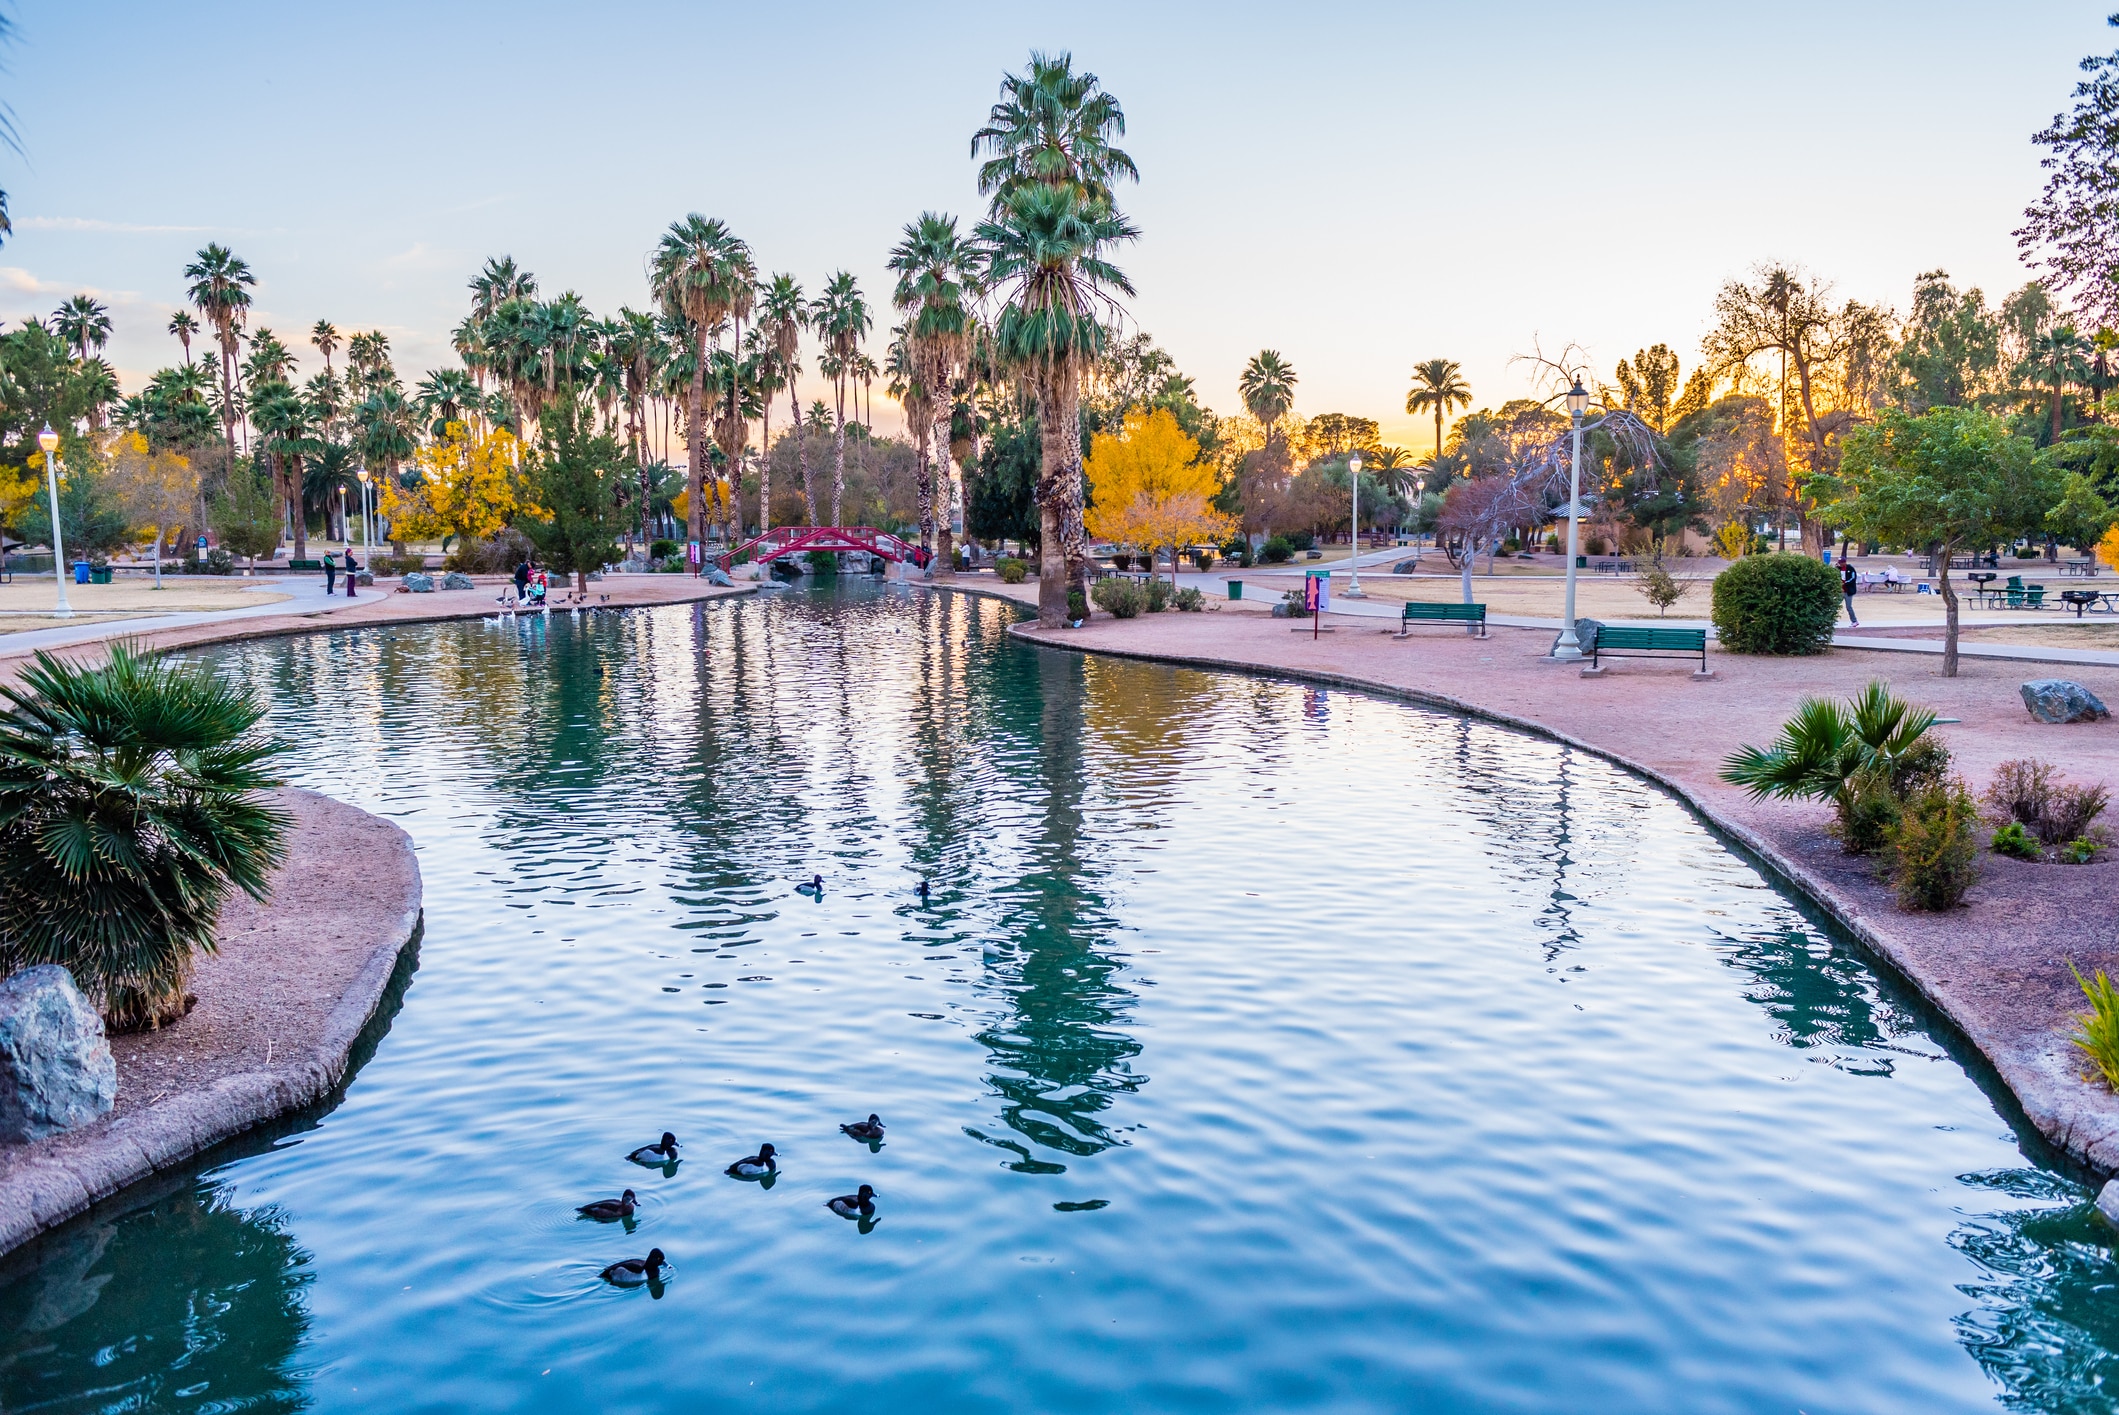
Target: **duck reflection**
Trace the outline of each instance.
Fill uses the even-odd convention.
[[[304,1293],[311,1279],[308,1256],[292,1239],[278,1210],[240,1210],[213,1184],[191,1184],[115,1217],[71,1225],[11,1256],[0,1270],[0,1409],[205,1410],[294,1411],[309,1405],[295,1357],[309,1325]]]

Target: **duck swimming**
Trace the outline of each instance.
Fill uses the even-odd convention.
[[[622,1287],[635,1287],[661,1281],[666,1260],[660,1247],[651,1249],[645,1259],[628,1259],[612,1264],[601,1271],[600,1277],[611,1285]]]
[[[753,1178],[776,1173],[775,1147],[770,1143],[763,1143],[755,1155],[738,1160],[727,1167],[725,1173],[733,1177]]]
[[[842,1218],[873,1217],[875,1192],[870,1185],[863,1183],[856,1194],[839,1196],[828,1201],[827,1207]]]
[[[883,1138],[885,1128],[878,1115],[872,1113],[866,1121],[840,1125],[842,1133],[861,1141],[877,1141]]]
[[[917,894],[923,904],[929,902],[930,888],[929,883],[923,878],[917,886]]]
[[[635,1192],[628,1187],[619,1199],[604,1199],[577,1207],[577,1213],[596,1220],[607,1221],[633,1217],[636,1206]]]
[[[822,889],[821,874],[813,874],[812,880],[806,883],[801,883],[796,886],[796,891],[821,897]]]
[[[678,1158],[678,1142],[672,1132],[664,1132],[659,1143],[636,1148],[627,1157],[633,1162],[650,1166],[673,1162]]]

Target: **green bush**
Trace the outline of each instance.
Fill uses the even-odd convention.
[[[2080,865],[2092,863],[2102,847],[2101,842],[2087,838],[2079,838],[2068,843],[2060,852],[2060,859],[2063,863]]]
[[[1169,606],[1174,587],[1171,582],[1159,579],[1150,579],[1144,587],[1145,608],[1148,613],[1163,613]]]
[[[1806,555],[1751,555],[1730,566],[1713,582],[1712,617],[1722,648],[1740,654],[1804,655],[1820,652],[1829,645],[1841,605],[1841,581],[1836,569]]]
[[[1025,581],[1028,571],[1027,563],[1020,558],[1004,557],[996,561],[995,568],[998,578],[1003,582],[1009,584],[1020,584]]]
[[[1281,564],[1290,560],[1295,552],[1295,548],[1286,536],[1276,533],[1268,538],[1259,552],[1259,558],[1268,564]]]
[[[2045,846],[2058,846],[2087,836],[2109,802],[2108,790],[2101,785],[2077,786],[2064,783],[2052,765],[2031,758],[2001,763],[1984,797],[1993,814],[2024,826]]]
[[[1990,840],[1990,847],[1995,853],[2027,861],[2038,861],[2043,859],[2043,850],[2039,843],[2028,834],[2022,824],[2013,821],[1996,830]]]
[[[1091,597],[1096,605],[1114,618],[1131,619],[1149,608],[1148,595],[1142,584],[1128,579],[1114,577],[1097,581],[1092,588]]]
[[[1191,558],[1196,570],[1202,573],[1210,571],[1215,563],[1216,557],[1213,551],[1200,550],[1194,552]]]
[[[226,551],[218,547],[211,548],[203,561],[198,557],[195,547],[185,557],[183,573],[227,576],[233,574],[235,569],[233,557]]]
[[[2070,1040],[2087,1055],[2098,1075],[2108,1087],[2119,1090],[2119,994],[2103,970],[2097,970],[2093,981],[2085,981],[2070,960],[2070,970],[2091,1006],[2091,1012],[2076,1015],[2078,1029]]]
[[[1898,699],[1880,679],[1844,704],[1822,699],[1804,699],[1769,747],[1742,746],[1725,759],[1720,778],[1746,789],[1753,798],[1830,799],[1835,811],[1834,833],[1850,853],[1871,853],[1884,847],[1908,797],[1941,784],[1947,777],[1949,754],[1939,741],[1927,735],[1936,714]]]
[[[1317,545],[1314,533],[1310,531],[1299,531],[1286,536],[1291,552],[1305,552],[1312,549]]]
[[[1283,617],[1304,618],[1312,617],[1311,612],[1307,606],[1305,594],[1303,590],[1288,590],[1282,594]]]
[[[1903,803],[1901,819],[1889,830],[1885,854],[1886,868],[1902,908],[1918,911],[1942,911],[1959,906],[1979,874],[1975,829],[1979,811],[1976,802],[1962,781],[1954,778],[1916,793]]]
[[[1560,537],[1556,534],[1548,534],[1545,540],[1544,547],[1547,552],[1556,554],[1561,552],[1562,544]]]
[[[417,554],[409,554],[404,556],[384,555],[374,556],[365,567],[380,577],[393,577],[408,573],[424,572],[426,568],[425,556]]]
[[[805,558],[814,575],[820,577],[837,576],[839,563],[837,552],[821,550],[812,550],[806,553]]]
[[[0,714],[0,977],[46,962],[66,966],[116,1029],[134,1029],[181,1016],[194,951],[213,952],[219,911],[233,889],[264,899],[270,871],[284,859],[289,818],[254,795],[278,783],[266,766],[285,746],[257,731],[266,709],[249,689],[199,663],[180,664],[119,641],[100,666],[79,666],[40,652],[15,687],[0,687],[7,706]]]
[[[648,557],[653,560],[662,560],[677,555],[682,547],[674,540],[660,538],[650,541]]]
[[[1173,598],[1173,607],[1180,612],[1200,612],[1204,610],[1205,601],[1202,591],[1193,587],[1187,587],[1177,591]]]
[[[1069,589],[1067,599],[1069,621],[1084,622],[1089,618],[1089,603],[1087,598],[1079,588]]]

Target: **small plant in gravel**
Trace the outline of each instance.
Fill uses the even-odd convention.
[[[1659,616],[1667,614],[1667,610],[1686,596],[1692,588],[1692,582],[1678,580],[1657,558],[1641,571],[1635,588],[1649,603],[1657,608]]]
[[[2077,1030],[2070,1039],[2088,1058],[2098,1075],[2108,1087],[2119,1091],[2119,993],[2102,969],[2097,970],[2092,980],[2085,980],[2071,960],[2070,970],[2090,1005],[2090,1012],[2076,1015]]]
[[[2095,835],[2097,819],[2110,801],[2107,789],[2100,785],[2081,786],[2067,783],[2052,764],[2033,759],[2019,759],[2000,764],[1983,798],[1995,817],[2020,824],[2046,846],[2059,846]]]
[[[2022,824],[2012,821],[1995,831],[1990,841],[1990,847],[1996,854],[2027,861],[2039,861],[2043,859],[2043,850],[2039,843],[2027,833]]]
[[[2065,845],[2059,853],[2059,858],[2062,863],[2080,865],[2093,863],[2102,846],[2102,841],[2086,838],[2078,838]]]
[[[1306,604],[1304,592],[1300,590],[1288,590],[1283,593],[1282,598],[1283,616],[1293,618],[1311,618],[1311,612]]]
[[[1079,588],[1070,588],[1067,595],[1068,617],[1071,622],[1085,622],[1089,617],[1089,600]]]
[[[1186,587],[1176,591],[1172,602],[1173,608],[1181,612],[1200,612],[1204,610],[1205,600],[1203,592],[1195,587]]]
[[[1144,609],[1150,613],[1160,613],[1168,609],[1174,588],[1171,582],[1158,579],[1150,579],[1144,587]]]
[[[995,568],[997,576],[1005,584],[1021,584],[1026,580],[1028,568],[1027,563],[1020,558],[1005,557],[996,561]]]
[[[1978,877],[1979,865],[1975,830],[1979,806],[1961,779],[1955,778],[1917,791],[1903,803],[1901,818],[1888,830],[1882,860],[1901,907],[1911,911],[1940,912],[1959,906]]]
[[[1950,760],[1946,748],[1927,735],[1936,715],[1896,697],[1882,681],[1874,681],[1845,705],[1825,699],[1805,699],[1771,746],[1743,746],[1726,759],[1720,777],[1759,798],[1830,800],[1836,813],[1833,831],[1850,853],[1870,854],[1884,847],[1908,797],[1942,783]]]

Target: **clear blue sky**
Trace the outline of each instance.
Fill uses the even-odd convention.
[[[1401,409],[1411,362],[1435,354],[1461,359],[1482,404],[1524,391],[1514,354],[1579,341],[1600,370],[1660,339],[1690,365],[1718,283],[1769,257],[1813,266],[1847,295],[1905,306],[1913,275],[1938,266],[1997,297],[2025,280],[2010,234],[2041,182],[2030,134],[2067,104],[2080,56],[2119,47],[2100,6],[2062,3],[1502,4],[895,6],[369,0],[366,4],[20,0],[4,86],[26,153],[0,157],[17,230],[0,254],[0,317],[46,311],[79,289],[106,299],[118,324],[111,354],[128,391],[178,352],[164,331],[189,254],[210,238],[230,243],[260,275],[255,319],[294,345],[316,318],[389,332],[406,375],[450,359],[445,340],[484,257],[510,252],[552,293],[574,288],[600,313],[645,300],[643,256],[670,220],[692,209],[727,219],[769,270],[790,270],[811,286],[842,265],[887,301],[882,259],[903,224],[926,208],[976,214],[969,141],[1006,71],[1035,47],[1069,50],[1123,100],[1142,183],[1120,193],[1144,238],[1119,258],[1140,289],[1130,313],[1194,375],[1209,406],[1236,411],[1235,377],[1249,354],[1274,346],[1300,370],[1297,410],[1377,416],[1400,441],[1425,444]]]

